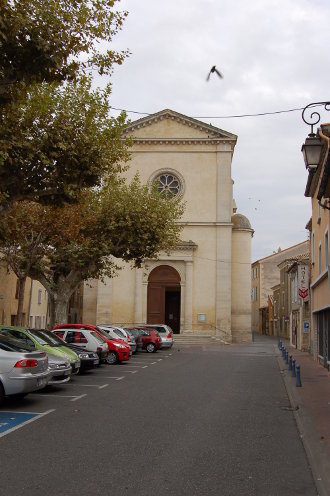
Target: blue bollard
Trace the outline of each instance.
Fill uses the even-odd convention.
[[[296,377],[295,359],[293,357],[292,362],[292,377]]]
[[[286,351],[285,357],[285,361],[287,365],[288,363],[288,351]]]
[[[282,352],[282,356],[284,360],[285,358],[286,350],[283,346]]]
[[[289,365],[288,370],[291,371],[292,371],[292,355],[290,355],[289,360]]]
[[[300,369],[300,365],[297,364],[296,367],[296,387],[302,387],[301,378]]]

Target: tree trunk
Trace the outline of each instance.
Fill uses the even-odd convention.
[[[22,326],[25,324],[23,320],[24,320],[23,316],[24,296],[25,294],[26,276],[18,279],[18,299],[17,318],[16,325],[18,326]]]
[[[55,325],[65,323],[67,322],[67,303],[69,298],[62,297],[56,294],[49,294],[49,328],[52,329]]]

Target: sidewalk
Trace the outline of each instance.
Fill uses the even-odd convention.
[[[302,387],[296,387],[296,378],[292,377],[287,365],[282,357],[280,350],[278,361],[297,424],[307,455],[314,477],[319,496],[330,496],[330,374],[327,369],[317,363],[313,359],[308,353],[302,352],[284,344],[287,350],[301,367],[301,379]]]

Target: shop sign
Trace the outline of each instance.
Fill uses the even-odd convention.
[[[309,267],[306,265],[298,265],[298,293],[299,297],[303,300],[308,300],[309,296],[309,290],[308,286],[309,282]]]

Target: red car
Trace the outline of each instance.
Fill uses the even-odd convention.
[[[158,331],[147,327],[142,327],[144,328],[138,327],[140,328],[127,328],[135,337],[137,345],[137,350],[145,350],[150,353],[155,352],[160,349],[161,349],[162,345],[162,341]]]
[[[129,345],[124,341],[120,339],[113,339],[104,331],[96,326],[87,324],[60,324],[55,326],[53,330],[64,329],[81,329],[92,330],[98,334],[108,345],[109,352],[108,356],[106,360],[108,364],[115,364],[120,362],[129,360],[131,354],[131,350]]]

